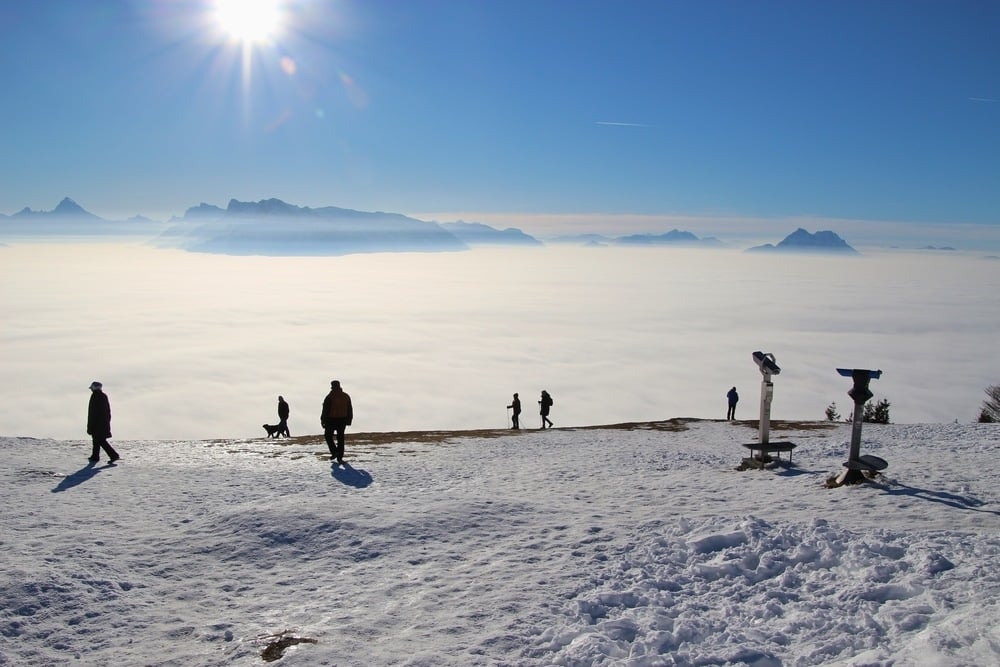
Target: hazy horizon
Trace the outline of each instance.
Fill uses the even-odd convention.
[[[538,394],[545,388],[556,398],[552,418],[558,427],[685,417],[723,418],[726,390],[736,384],[742,397],[736,417],[757,418],[760,375],[750,356],[755,349],[775,354],[783,372],[775,378],[773,418],[819,420],[832,400],[847,417],[849,382],[836,374],[836,367],[880,368],[885,374],[871,386],[877,398],[888,398],[893,422],[972,421],[988,387],[1000,378],[992,352],[1000,303],[995,291],[1000,263],[965,253],[879,253],[856,258],[757,256],[737,252],[660,248],[598,248],[479,249],[458,253],[405,253],[296,258],[211,256],[130,244],[25,244],[0,248],[5,310],[2,357],[6,380],[0,391],[0,431],[5,435],[83,439],[89,382],[103,380],[113,405],[117,439],[262,437],[261,423],[275,423],[278,394],[290,401],[292,434],[319,433],[318,411],[331,379],[340,379],[356,403],[355,431],[503,428],[511,393],[520,392],[525,426],[536,427]]]
[[[439,224],[460,221],[486,224],[498,230],[513,227],[545,243],[565,237],[592,234],[614,239],[630,235],[658,235],[674,230],[690,232],[702,239],[717,238],[726,249],[742,249],[766,243],[776,244],[800,227],[810,232],[833,231],[856,249],[889,249],[916,250],[930,248],[989,252],[1000,251],[1000,233],[997,226],[988,224],[921,223],[824,218],[803,216],[781,217],[753,217],[603,213],[554,214],[548,213],[500,213],[465,211],[415,213],[378,209],[378,212],[401,214],[415,219]],[[26,221],[13,213],[6,216],[7,226],[0,217],[0,241],[60,243],[75,240],[87,240],[93,242],[116,242],[123,239],[113,233],[95,232],[86,220],[63,220],[58,229],[47,231],[32,217]],[[219,202],[198,202],[168,218],[149,219],[166,231],[174,224],[184,224],[182,218],[188,210],[208,204],[225,211],[229,201],[240,201],[230,198]],[[72,197],[66,196],[74,203],[109,223],[124,222],[100,215]],[[53,203],[50,208],[32,209],[34,214],[49,214],[57,207]],[[330,207],[352,209],[337,202],[330,202],[316,208]],[[79,225],[81,234],[75,238],[70,236],[73,225]],[[276,215],[270,223],[278,227],[285,222]],[[135,234],[133,240],[150,237],[152,233]],[[292,206],[300,206],[299,202],[280,200]],[[272,198],[262,197],[249,202],[254,203]]]

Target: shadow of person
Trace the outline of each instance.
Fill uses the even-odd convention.
[[[62,492],[83,483],[96,475],[104,469],[104,467],[98,467],[94,462],[89,462],[85,467],[72,474],[66,476],[52,491],[54,493]]]
[[[364,488],[370,485],[373,481],[372,477],[367,471],[355,469],[347,463],[337,465],[333,465],[331,472],[332,477],[337,480],[346,485],[358,488]]]

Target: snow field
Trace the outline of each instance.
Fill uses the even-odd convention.
[[[675,420],[653,424],[512,433],[348,435],[348,467],[330,467],[323,439],[115,442],[124,460],[116,467],[84,467],[89,442],[0,438],[8,468],[0,472],[0,499],[7,508],[0,525],[0,665],[260,665],[266,644],[282,634],[316,640],[285,649],[281,665],[988,665],[1000,660],[998,467],[994,459],[1000,433],[989,425],[866,425],[862,450],[890,461],[884,478],[858,487],[823,489],[846,457],[849,425],[797,424],[774,435],[798,443],[793,468],[735,471],[756,431],[744,424]]]

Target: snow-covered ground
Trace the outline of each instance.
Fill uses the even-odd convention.
[[[854,487],[823,488],[848,456],[849,424],[788,424],[773,437],[798,443],[792,468],[736,471],[756,432],[749,423],[674,420],[655,423],[553,431],[348,434],[348,467],[332,467],[319,435],[284,440],[114,441],[123,458],[118,466],[86,467],[89,442],[0,438],[4,466],[0,474],[0,665],[259,665],[278,638],[310,640],[288,647],[278,665],[994,665],[1000,663],[1000,428],[989,424],[865,425],[862,450],[890,461],[883,478]]]

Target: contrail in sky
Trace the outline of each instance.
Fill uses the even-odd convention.
[[[639,123],[623,122],[601,121],[596,121],[595,124],[602,125],[613,126],[636,127],[654,127],[651,125]]]
[[[1000,100],[989,98],[973,97],[969,97],[968,100],[976,102],[986,102],[995,103],[1000,102]]]

